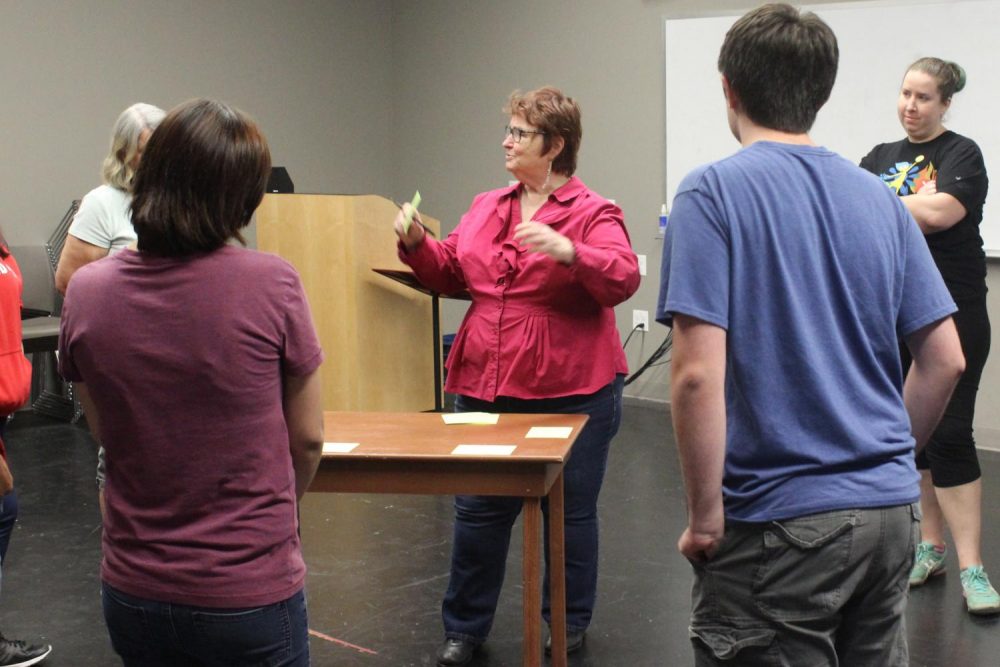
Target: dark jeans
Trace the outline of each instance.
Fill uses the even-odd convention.
[[[12,533],[18,517],[18,499],[16,490],[12,489],[11,491],[0,497],[0,571],[6,564],[6,555]],[[2,578],[2,573],[0,573],[0,578]]]
[[[919,507],[915,504],[884,508],[840,510],[792,519],[762,523],[726,522],[724,537],[716,555],[704,565],[696,565],[690,633],[697,667],[795,667],[799,666],[902,667],[909,665],[904,616],[907,599],[908,577],[919,535]]]
[[[620,426],[623,383],[623,376],[618,376],[613,382],[593,394],[530,400],[500,397],[493,403],[462,396],[456,399],[456,411],[587,414],[590,418],[576,441],[564,471],[567,626],[570,631],[584,631],[590,622],[596,597],[598,566],[598,529],[597,502],[604,476],[610,443]],[[457,496],[450,582],[441,608],[446,636],[481,643],[489,634],[503,581],[512,527],[522,507],[522,498],[490,496]],[[543,591],[543,616],[549,620],[549,594],[547,583]],[[548,532],[548,503],[543,501],[545,532]],[[548,564],[548,544],[545,540],[545,559]]]
[[[11,537],[18,515],[18,499],[16,490],[12,489],[7,494],[0,496],[0,578],[2,578],[2,568],[6,561],[6,555]],[[7,419],[7,415],[0,415],[0,440],[2,440]]]
[[[284,601],[258,608],[220,609],[186,606],[147,600],[125,594],[104,583],[102,587],[104,614],[113,648],[127,667],[309,667],[308,627],[305,594],[301,591]]]

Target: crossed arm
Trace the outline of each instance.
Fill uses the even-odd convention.
[[[938,192],[936,188],[936,181],[931,180],[924,184],[920,189],[918,193],[901,197],[902,201],[916,221],[922,232],[926,235],[946,230],[959,222],[965,217],[967,212],[964,206],[952,194]]]

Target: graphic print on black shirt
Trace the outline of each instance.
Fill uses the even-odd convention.
[[[912,162],[899,162],[893,165],[886,171],[878,175],[897,195],[903,196],[918,193],[921,187],[928,182],[936,179],[936,170],[931,162],[925,159],[925,155],[921,154],[914,158]]]
[[[986,271],[983,243],[979,229],[988,188],[988,179],[982,155],[975,142],[952,131],[946,131],[935,139],[921,143],[912,143],[908,139],[876,146],[861,162],[861,167],[879,176],[883,182],[899,196],[916,195],[927,181],[936,181],[937,190],[955,197],[966,210],[966,216],[952,227],[925,236],[934,259],[955,301],[981,297],[986,291],[985,279]]]

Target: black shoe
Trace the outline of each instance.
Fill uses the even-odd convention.
[[[450,667],[464,665],[470,662],[476,649],[478,648],[478,644],[465,640],[459,639],[447,638],[440,646],[437,653],[437,665],[440,667]]]
[[[585,631],[567,631],[567,654],[574,653],[582,648],[585,640]],[[551,655],[552,649],[552,638],[550,633],[545,645],[545,655]]]
[[[27,644],[23,641],[6,639],[0,634],[0,667],[26,667],[41,662],[53,649],[48,645],[40,646]]]

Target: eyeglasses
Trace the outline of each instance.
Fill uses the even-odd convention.
[[[529,130],[516,127],[512,127],[508,125],[504,129],[504,138],[511,135],[515,142],[519,144],[526,135],[545,135],[545,131]]]

